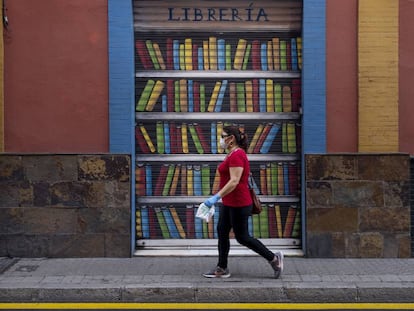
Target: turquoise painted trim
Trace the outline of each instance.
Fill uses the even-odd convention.
[[[303,40],[302,94],[302,106],[303,110],[302,131],[302,201],[302,249],[305,255],[307,254],[306,221],[306,195],[305,172],[306,167],[305,158],[305,154],[318,153],[326,153],[326,0],[303,0],[303,31],[302,36]]]
[[[131,169],[130,173],[131,179],[131,257],[135,250],[135,139],[134,135],[135,121],[135,114],[134,105],[135,101],[134,56],[133,6],[131,0],[108,0],[108,24],[109,58],[109,151],[112,153],[123,153],[131,155]]]

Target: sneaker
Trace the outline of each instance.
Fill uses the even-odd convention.
[[[271,265],[274,271],[274,276],[276,279],[279,278],[283,271],[283,262],[284,256],[282,252],[279,251],[275,253],[275,257],[271,262],[270,260],[270,265]]]
[[[224,269],[218,266],[208,272],[203,274],[204,277],[209,278],[226,278],[230,277],[229,269],[228,268]]]

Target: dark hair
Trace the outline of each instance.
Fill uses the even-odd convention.
[[[232,126],[225,126],[223,129],[224,132],[235,137],[237,145],[241,148],[245,150],[247,153],[248,143],[248,138],[246,133],[243,132],[245,131],[241,131],[239,127],[234,125]]]

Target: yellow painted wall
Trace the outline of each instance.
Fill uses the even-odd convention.
[[[358,17],[358,86],[359,90],[358,119],[358,152],[398,152],[399,148],[398,103],[398,25],[399,0],[359,0]]]

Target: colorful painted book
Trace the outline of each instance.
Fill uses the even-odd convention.
[[[137,40],[136,43],[136,50],[139,57],[142,65],[144,69],[149,70],[153,69],[153,67],[150,56],[147,49],[145,42],[141,40]]]
[[[197,151],[200,154],[204,154],[205,151],[204,150],[202,146],[201,142],[194,125],[194,124],[189,123],[191,124],[188,124],[188,128],[193,141]]]
[[[300,210],[299,207],[296,211],[296,213],[293,227],[291,237],[294,238],[299,238],[301,234],[301,225],[300,227],[301,221],[301,217]]]
[[[209,42],[208,40],[204,40],[203,43],[203,54],[204,70],[209,70],[210,68],[210,64],[209,47]]]
[[[167,112],[173,112],[174,110],[174,81],[170,79],[168,79],[167,82]]]
[[[218,39],[217,42],[217,50],[218,66],[218,70],[225,70],[226,68],[226,53],[225,48],[226,50],[225,40],[223,39]]]
[[[297,38],[296,39],[297,47],[298,63],[298,67],[301,71],[302,67],[302,39],[303,38],[299,37]]]
[[[252,82],[252,92],[253,110],[254,112],[258,112],[260,111],[259,102],[259,80],[257,79],[253,79]]]
[[[175,207],[169,207],[169,210],[174,221],[176,227],[178,231],[179,235],[180,238],[184,239],[186,238],[186,234],[179,216]]]
[[[174,70],[180,70],[180,47],[179,40],[175,40],[177,39],[173,40],[173,62]]]
[[[217,70],[218,68],[217,49],[217,38],[213,36],[211,37],[209,37],[209,42],[208,40],[209,48],[209,62],[210,70]]]
[[[141,208],[140,206],[141,216],[142,235],[142,237],[145,239],[150,238],[150,225],[149,212],[147,207],[146,206],[142,206]]]
[[[151,153],[155,153],[156,151],[155,145],[153,143],[146,129],[143,124],[140,124],[139,127],[141,133]]]
[[[204,70],[204,51],[203,47],[198,47],[198,70]]]
[[[217,81],[215,84],[211,97],[209,103],[207,110],[209,112],[214,112],[217,101],[219,95],[220,89],[222,83],[221,81]]]
[[[266,112],[266,80],[264,79],[260,79],[259,82],[259,106],[260,112]]]
[[[230,82],[229,87],[229,100],[230,112],[237,112],[237,107],[236,90],[236,83],[234,82]]]
[[[248,68],[248,65],[250,57],[252,45],[250,43],[248,44],[247,44],[243,60],[242,69],[245,70]]]
[[[199,65],[198,64],[198,46],[197,44],[193,44],[192,51],[192,70],[197,70]]]
[[[187,79],[187,89],[188,95],[187,93],[188,103],[188,112],[194,112],[194,101],[193,84],[193,80],[189,79],[188,81]]]
[[[257,71],[261,70],[260,53],[260,41],[258,40],[253,40],[252,43],[252,69],[256,71]]]
[[[291,87],[287,85],[284,85],[283,88],[283,112],[292,112],[292,102],[291,91]]]
[[[153,47],[160,69],[165,71],[166,67],[161,51],[159,46],[158,43],[153,42]]]
[[[263,130],[264,126],[263,124],[259,124],[256,129],[252,139],[250,142],[247,152],[249,153],[253,153],[256,145]]]
[[[161,234],[158,234],[157,226],[157,222],[154,208],[150,207],[148,207],[148,212],[149,226],[150,238],[154,238],[161,237]]]
[[[139,147],[141,151],[141,153],[146,154],[150,153],[150,150],[148,144],[147,144],[139,126],[138,125],[135,129],[135,140]]]
[[[157,148],[157,152],[160,154],[164,154],[165,152],[165,141],[164,130],[164,126],[162,121],[157,121],[156,124],[156,136]]]
[[[174,111],[176,112],[180,112],[181,108],[180,107],[180,81],[176,80],[175,82],[174,80]]]
[[[289,238],[291,237],[294,223],[295,220],[296,208],[290,206],[288,210],[283,233],[283,238]]]
[[[266,166],[266,177],[267,193],[270,194],[272,193],[272,186],[273,188],[272,179],[272,170],[271,163],[267,163]]]
[[[242,82],[236,82],[236,89],[237,107],[237,111],[240,112],[246,112],[246,108],[245,91],[245,84]]]
[[[278,168],[277,163],[273,162],[270,165],[271,183],[271,194],[273,195],[277,195],[278,193]]]
[[[284,173],[283,164],[284,163],[280,162],[278,164],[278,174],[277,172],[278,180],[278,195],[285,195],[284,189],[285,191],[284,183],[285,179],[284,178]]]
[[[267,188],[266,170],[266,165],[262,164],[260,166],[260,182],[261,194],[266,195],[268,195]]]
[[[266,71],[268,70],[267,57],[267,45],[266,43],[262,43],[261,46],[260,54],[261,58],[261,69],[262,71]]]
[[[168,231],[171,238],[176,239],[180,238],[180,236],[174,221],[172,217],[171,213],[169,209],[165,207],[164,206],[161,210],[163,214]]]
[[[169,37],[166,40],[166,69],[168,70],[172,70],[174,69],[174,65],[173,46],[173,39]]]
[[[254,148],[254,153],[260,153],[260,150],[270,130],[272,126],[272,123],[266,123],[268,124],[264,125],[263,131],[262,131],[258,140]]]
[[[196,112],[200,112],[200,84],[198,81],[194,81],[193,84],[193,103],[194,111]]]
[[[154,191],[154,195],[157,196],[161,196],[163,191],[164,186],[168,171],[169,167],[169,165],[167,164],[163,164],[160,168],[159,174],[157,177],[157,179]]]
[[[179,45],[179,64],[180,70],[186,70],[185,57],[185,45],[184,43]]]
[[[274,70],[280,70],[280,41],[278,37],[274,37],[273,39],[272,37],[273,57],[273,66]]]
[[[202,148],[205,151],[203,152],[209,153],[210,151],[209,144],[206,138],[206,137],[203,132],[201,125],[197,123],[193,123],[194,129],[195,127],[196,132],[201,144]]]
[[[277,238],[277,228],[276,221],[275,208],[273,204],[269,204],[268,207],[268,219],[269,233],[269,237],[272,238]]]
[[[262,210],[263,211],[259,214],[260,230],[260,234],[261,238],[269,238],[269,233],[268,214],[268,209],[266,205],[267,204],[264,204]]]
[[[266,79],[266,111],[269,112],[274,112],[274,83],[272,79]]]
[[[231,70],[232,63],[231,60],[231,44],[226,44],[225,49],[225,69],[227,70]]]
[[[280,68],[282,71],[286,71],[287,69],[287,45],[285,40],[281,40],[280,43]]]
[[[144,88],[136,105],[136,111],[140,112],[144,111],[146,106],[148,102],[153,89],[155,85],[155,81],[151,79],[149,79],[146,84]]]
[[[190,239],[196,238],[195,237],[195,222],[194,209],[192,205],[187,205],[186,208],[185,214],[186,236]]]
[[[228,82],[228,80],[222,80],[221,83],[218,96],[217,99],[214,109],[214,112],[221,112],[223,103],[226,90]]]
[[[179,100],[180,112],[188,112],[188,95],[187,84],[187,80],[183,79],[182,79],[180,80],[179,81],[179,95],[180,93]]]
[[[217,142],[216,138],[217,134],[217,126],[216,122],[212,122],[211,125],[210,137],[211,145],[211,153],[216,154],[218,150],[217,149]]]
[[[216,125],[217,129],[216,130],[216,136],[217,152],[221,154],[222,153],[226,151],[221,147],[221,145],[219,144],[223,130],[224,124],[223,126],[223,122],[219,121],[218,121]]]
[[[180,185],[181,195],[183,196],[187,196],[187,166],[183,164],[181,167],[181,181]]]
[[[205,89],[205,85],[206,84],[202,83],[200,85],[200,112],[205,112],[206,110],[206,104]]]
[[[202,183],[201,170],[201,166],[199,165],[194,165],[193,168],[193,187],[194,195],[197,196],[201,196],[202,194]]]
[[[193,70],[193,66],[192,45],[192,40],[191,38],[187,38],[185,39],[184,48],[184,56],[185,70]]]
[[[145,185],[146,187],[145,180],[145,168],[143,163],[138,163],[136,166],[135,172],[136,180],[135,184],[136,194],[138,196],[144,196],[145,194]]]
[[[251,80],[247,80],[246,82],[245,80],[245,90],[246,98],[245,96],[246,102],[246,112],[253,112],[253,85]]]
[[[269,152],[272,145],[280,128],[280,124],[274,122],[268,134],[263,142],[262,146],[260,149],[260,153],[265,154]]]
[[[191,165],[187,165],[187,195],[189,196],[193,196],[194,194],[194,173],[193,166]]]
[[[207,164],[202,164],[201,171],[201,176],[202,190],[202,194],[203,196],[207,196],[211,194],[210,183],[210,166]]]
[[[153,110],[154,106],[158,100],[159,97],[164,88],[165,83],[163,81],[159,80],[157,80],[152,90],[146,106],[145,110],[150,112],[151,111]]]
[[[288,171],[289,169],[289,191],[291,195],[293,195],[297,196],[298,194],[298,185],[299,187],[298,181],[298,177],[300,173],[298,166],[296,163],[297,162],[291,162],[290,161]]]
[[[269,71],[274,70],[273,61],[273,45],[271,40],[270,39],[267,43],[267,66]]]
[[[178,185],[179,177],[181,169],[181,164],[177,164],[176,166],[175,164],[174,174],[172,179],[170,188],[169,193],[170,196],[175,196],[176,194],[177,189]]]
[[[283,238],[283,232],[282,221],[281,214],[280,205],[275,205],[275,210],[276,224],[278,236],[278,238]]]
[[[275,112],[283,112],[283,107],[282,92],[282,88],[281,84],[278,84],[278,83],[274,85],[274,94],[275,108]]]
[[[298,71],[298,60],[297,49],[296,38],[291,38],[291,52],[292,70],[294,71]]]
[[[287,149],[288,153],[295,153],[297,152],[296,139],[296,128],[294,123],[288,123],[287,126]]]
[[[289,188],[289,175],[288,164],[289,163],[285,162],[283,164],[284,183],[284,194],[286,195],[290,195]]]
[[[243,65],[243,62],[247,45],[247,41],[244,39],[240,38],[238,41],[234,58],[234,61],[233,68],[237,70],[241,70]]]
[[[170,164],[169,166],[168,164],[168,168],[167,172],[166,177],[164,180],[164,185],[163,187],[162,196],[168,196],[169,194],[170,189],[172,180],[174,175],[175,170],[175,166],[174,164]]]
[[[160,69],[160,65],[159,65],[157,57],[154,49],[153,44],[151,40],[146,40],[146,46],[152,62],[153,66],[155,70],[159,70]]]
[[[152,167],[150,164],[146,164],[145,168],[146,172],[145,177],[146,175],[146,191],[145,195],[148,196],[152,196],[153,194],[152,176]]]
[[[188,132],[187,125],[186,123],[182,123],[181,128],[181,135],[182,151],[184,154],[188,154],[189,152],[188,136]]]
[[[292,111],[295,112],[299,112],[301,104],[301,80],[299,79],[294,79],[292,82]]]
[[[167,239],[171,237],[166,221],[163,213],[161,209],[162,208],[155,208],[155,214],[157,218],[158,223],[161,230],[162,237],[165,239]]]

